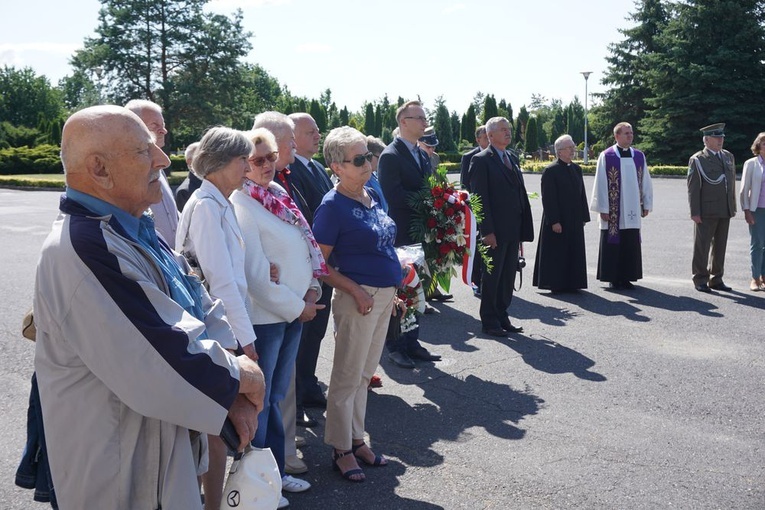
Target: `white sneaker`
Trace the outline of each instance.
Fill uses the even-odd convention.
[[[296,493],[303,492],[311,488],[311,484],[304,480],[293,477],[289,475],[285,475],[282,479],[282,490],[287,492]]]
[[[290,504],[288,500],[283,496],[281,496],[280,499],[277,509],[281,509],[289,507]]]

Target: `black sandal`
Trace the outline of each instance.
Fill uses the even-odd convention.
[[[352,445],[352,451],[356,458],[365,464],[369,466],[376,467],[383,467],[388,465],[388,460],[384,456],[375,454],[375,458],[373,462],[369,462],[355,453],[364,446],[366,446],[365,441],[360,444],[356,445]]]
[[[341,476],[347,480],[353,482],[364,482],[365,478],[363,470],[359,468],[351,469],[347,471],[341,471],[340,467],[337,462],[337,460],[346,456],[353,454],[353,450],[342,452],[338,452],[337,450],[333,450],[332,460],[332,464],[333,470],[340,472]],[[352,478],[357,475],[361,475],[361,478]]]

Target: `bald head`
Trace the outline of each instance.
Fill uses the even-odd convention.
[[[297,154],[309,160],[318,152],[321,135],[318,127],[312,116],[306,113],[294,113],[289,115],[290,119],[294,122],[294,134]]]
[[[120,208],[135,216],[139,216],[150,205],[161,200],[161,190],[158,179],[160,170],[169,164],[169,160],[155,143],[154,138],[140,118],[130,111],[122,107],[101,105],[84,109],[72,115],[65,124],[62,133],[62,146],[61,155],[68,187],[99,198]]]

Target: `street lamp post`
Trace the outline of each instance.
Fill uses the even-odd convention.
[[[586,164],[588,163],[588,134],[587,136],[588,128],[588,78],[593,73],[588,71],[586,72],[580,72],[584,76],[585,82],[585,105],[584,112],[585,110],[584,121],[584,146],[583,163]]]

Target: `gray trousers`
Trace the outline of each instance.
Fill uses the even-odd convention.
[[[713,286],[722,282],[730,218],[708,218],[702,217],[702,224],[694,224],[694,248],[692,264],[693,281],[695,286],[705,283]],[[711,268],[709,262],[711,250]]]

